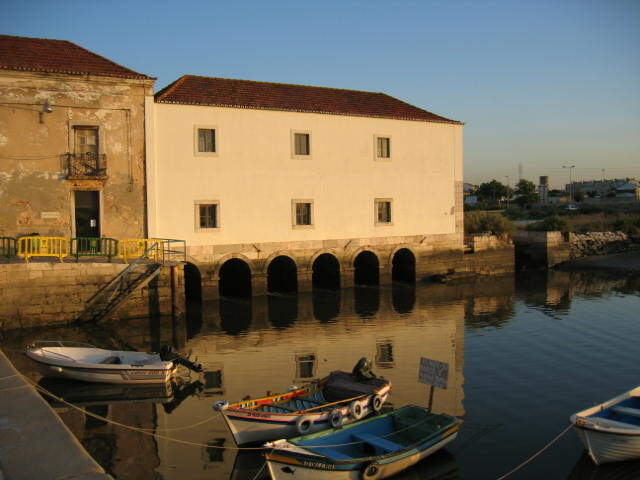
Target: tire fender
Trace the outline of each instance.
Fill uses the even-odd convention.
[[[370,405],[372,410],[377,413],[381,410],[384,403],[383,397],[381,395],[377,394],[371,399]]]
[[[349,412],[352,417],[357,420],[360,419],[364,415],[364,411],[361,404],[357,401],[353,401],[349,406]]]
[[[343,423],[344,419],[342,413],[339,409],[335,409],[333,410],[332,410],[329,416],[329,423],[332,428],[336,429],[341,427]]]
[[[299,434],[303,435],[308,433],[312,426],[314,422],[312,416],[300,416],[296,421],[295,425],[297,430]]]
[[[377,462],[370,462],[365,464],[360,473],[360,480],[375,480],[381,478],[382,472],[380,466]]]

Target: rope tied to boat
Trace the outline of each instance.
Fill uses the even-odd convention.
[[[516,472],[531,462],[542,454],[558,440],[570,430],[574,426],[571,424],[561,432],[553,439],[544,446],[534,454],[517,466],[510,471],[503,475],[496,480],[503,480],[509,477]]]

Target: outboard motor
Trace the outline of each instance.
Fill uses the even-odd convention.
[[[371,370],[371,364],[370,360],[365,357],[362,357],[353,368],[352,373],[356,380],[360,381],[364,381],[377,378],[377,377]]]
[[[195,372],[199,373],[203,371],[201,364],[197,364],[191,361],[175,352],[171,346],[166,346],[166,345],[161,348],[159,353],[161,360],[166,361],[172,361],[176,364],[182,365],[191,370]]]

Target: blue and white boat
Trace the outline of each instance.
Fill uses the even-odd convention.
[[[437,451],[456,438],[461,424],[457,418],[443,414],[434,414],[421,407],[409,405],[388,413],[353,423],[338,429],[329,429],[318,433],[265,444],[265,456],[272,480],[370,480],[387,478],[404,470]]]
[[[603,403],[577,413],[571,416],[571,422],[593,461],[597,464],[627,460],[640,459],[640,386]]]

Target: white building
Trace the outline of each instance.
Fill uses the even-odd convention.
[[[404,279],[445,270],[446,257],[461,259],[463,244],[462,176],[462,124],[431,113],[381,93],[192,76],[184,76],[157,93],[147,105],[147,168],[149,236],[186,239],[191,265],[187,272],[201,275],[204,298],[216,298],[218,294],[261,294],[267,291],[309,290],[313,282],[318,285],[389,282],[392,276]]]

